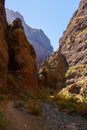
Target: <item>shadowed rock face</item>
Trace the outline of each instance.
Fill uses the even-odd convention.
[[[4,4],[4,0],[0,0],[0,88],[3,87],[5,87],[7,82],[7,78],[8,64],[8,49],[5,36],[6,32],[6,19],[5,15],[6,17],[5,13]]]
[[[53,84],[52,79],[56,76],[57,82],[55,82],[56,86],[58,86],[59,86],[60,82],[65,85],[65,87],[70,85],[76,89],[78,89],[76,86],[75,88],[75,84],[79,86],[79,82],[81,82],[83,84],[82,87],[83,87],[84,83],[80,81],[82,81],[86,82],[87,76],[87,0],[82,0],[80,3],[78,10],[76,11],[70,21],[70,22],[67,27],[66,30],[63,35],[59,42],[60,42],[59,50],[58,50],[53,54],[55,55],[50,56],[46,62],[44,62],[44,63],[40,69],[40,73],[43,72],[42,75],[40,75],[43,80],[44,78],[44,73],[46,69],[47,71],[47,75],[50,75],[50,71],[51,73],[52,71],[51,75],[53,76],[49,81],[49,76],[46,76],[45,79],[46,82],[44,83],[48,84],[49,87],[51,87],[50,83],[49,83],[50,81],[52,85]],[[59,82],[59,78],[60,74],[62,75],[61,79],[66,79],[64,80],[60,80]],[[57,63],[60,64],[60,68],[57,64],[56,68],[55,66]],[[62,61],[60,60],[62,55],[65,58],[62,58]],[[60,85],[60,88],[58,87],[57,88],[60,89],[61,87],[62,90],[62,85]],[[56,54],[57,56],[56,60],[54,60],[56,56]],[[52,68],[54,68],[53,73],[52,70]],[[81,84],[79,88],[80,89],[81,89]],[[79,90],[78,92],[80,93],[81,91]],[[50,61],[50,57],[51,59],[51,64]],[[58,55],[59,53],[62,54]],[[49,66],[49,67],[47,66],[48,64]],[[54,63],[55,61],[55,65]],[[59,73],[60,71],[61,73]],[[55,76],[54,75],[55,72]],[[85,90],[86,92],[86,89]],[[74,93],[74,90],[73,91]]]
[[[18,17],[17,19],[13,21],[12,25],[9,26],[8,35],[8,40],[9,56],[9,63],[8,68],[9,66],[9,72],[11,72],[11,74],[12,74],[14,78],[16,83],[20,86],[22,87],[19,87],[19,90],[27,88],[26,89],[26,90],[31,89],[37,89],[38,83],[37,84],[36,70],[37,70],[35,61],[36,55],[34,50],[30,43],[28,42],[23,29],[21,20]]]
[[[24,30],[22,26],[22,22],[19,18],[13,21],[12,25],[7,25],[6,18],[4,3],[5,2],[4,0],[0,0],[0,92],[4,92],[8,90],[6,89],[9,88],[9,92],[15,93],[18,94],[28,92],[28,90],[33,89],[31,90],[35,91],[35,92],[39,90],[38,87],[38,83],[36,73],[37,68],[36,65],[35,61],[36,55],[34,49],[30,43],[28,41],[25,35]]]

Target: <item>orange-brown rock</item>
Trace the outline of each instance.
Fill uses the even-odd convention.
[[[32,89],[36,91],[38,88],[38,84],[37,80],[36,69],[37,69],[35,61],[36,55],[34,50],[32,46],[28,41],[26,37],[23,29],[21,20],[18,17],[8,28],[8,40],[9,56],[9,63],[8,68],[9,66],[10,77],[12,73],[13,77],[14,81],[15,79],[16,85],[17,86],[14,86],[14,84],[12,85],[17,88],[15,88],[16,92],[18,88],[19,91],[23,91],[25,92],[29,90],[30,89]],[[8,75],[8,80],[10,80],[9,77]],[[9,83],[11,82],[9,81],[8,81]]]
[[[13,23],[12,25],[7,25],[6,18],[5,10],[4,3],[5,5],[5,0],[0,0],[0,93],[10,92],[18,94],[27,92],[31,89],[36,92],[36,91],[40,90],[38,88],[38,83],[36,71],[37,69],[35,60],[36,56],[35,52],[32,46],[28,41],[25,35],[24,29],[23,29],[21,20],[20,19],[16,19]]]
[[[6,33],[6,17],[4,5],[4,0],[0,0],[0,91],[2,87],[6,87],[7,83],[7,78],[8,64],[8,49],[5,35]]]

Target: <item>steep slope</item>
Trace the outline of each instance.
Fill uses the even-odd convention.
[[[28,41],[25,35],[24,30],[22,26],[22,23],[20,19],[17,19],[13,21],[12,25],[8,25],[6,19],[5,7],[4,6],[5,2],[6,1],[2,0],[0,2],[0,94],[5,93],[9,93],[9,92],[18,94],[27,92],[31,89],[36,92],[36,91],[40,90],[38,88],[38,82],[36,74],[37,69],[35,60],[36,56],[34,49],[30,43]]]
[[[70,66],[72,66],[78,64],[87,64],[87,43],[86,45],[87,41],[86,42],[87,38],[87,2],[86,0],[82,0],[78,9],[74,14],[66,30],[63,35],[63,36],[60,40],[60,51],[63,53],[66,58],[69,65]]]
[[[28,89],[32,89],[37,90],[38,83],[37,82],[36,71],[37,69],[35,61],[36,55],[33,47],[32,46],[28,41],[25,35],[22,25],[22,21],[18,18],[17,19],[13,21],[12,26],[11,24],[8,28],[8,37],[7,41],[8,40],[9,56],[9,62],[8,67],[10,76],[13,75],[13,78],[17,84],[16,88],[13,89],[16,90],[17,90],[17,87],[20,92],[22,88],[22,91],[28,91]],[[9,80],[9,77],[8,78]]]
[[[76,11],[71,19],[69,24],[67,27],[67,28],[59,42],[60,42],[60,45],[59,50],[56,51],[53,57],[51,56],[44,65],[44,66],[41,67],[39,72],[40,74],[40,80],[41,78],[44,79],[45,77],[45,81],[48,81],[48,76],[44,76],[44,67],[46,71],[47,68],[48,70],[47,65],[48,63],[49,65],[49,70],[46,75],[48,75],[50,74],[48,73],[52,71],[50,68],[54,68],[52,75],[53,74],[55,73],[57,77],[56,77],[58,80],[60,75],[59,71],[61,70],[61,74],[63,77],[61,79],[64,79],[65,76],[65,81],[62,80],[58,81],[59,80],[55,81],[56,87],[59,89],[58,85],[62,81],[61,85],[62,84],[65,84],[66,89],[65,87],[62,92],[61,90],[60,95],[64,95],[66,96],[68,94],[74,96],[75,96],[79,95],[79,99],[80,101],[85,99],[86,101],[87,97],[87,0],[82,0],[80,3],[78,10]],[[56,53],[59,57],[58,59],[57,57],[55,61],[56,65],[59,61],[60,66],[55,68],[54,61],[55,56],[56,58]],[[61,63],[60,58],[61,58],[58,54],[60,53],[63,57],[63,61]],[[50,80],[53,84],[54,82],[52,79],[53,77],[55,78],[55,76],[53,76]],[[65,74],[64,71],[62,73],[62,71],[65,68]],[[48,82],[48,86],[51,87],[49,83]],[[51,65],[50,63],[50,59],[51,57]],[[61,88],[62,90],[62,85]],[[63,67],[65,66],[67,67]]]
[[[87,2],[86,0],[82,0],[77,11],[74,14],[65,32],[64,33],[63,37],[60,40],[60,50],[61,52],[65,57],[69,66],[69,70],[67,72],[66,77],[68,80],[67,79],[67,84],[71,84],[75,82],[79,82],[78,81],[86,78],[87,76]]]
[[[49,57],[49,56],[53,51],[53,47],[51,45],[50,41],[47,36],[46,36],[42,30],[37,29],[33,29],[25,23],[25,22],[22,15],[20,13],[12,11],[13,10],[6,9],[7,19],[8,23],[11,24],[15,18],[20,18],[22,21],[23,26],[27,37],[28,41],[30,41],[34,48],[36,52],[37,58],[37,63],[39,68],[41,64],[47,57]]]
[[[45,61],[42,65],[39,71],[39,76],[40,84],[46,88],[46,87],[50,87],[56,89],[61,90],[61,88],[65,87],[65,75],[67,67],[67,64],[65,59],[63,55],[59,52],[55,52],[46,60]]]
[[[2,87],[6,87],[7,79],[8,64],[8,49],[5,36],[6,34],[6,19],[5,15],[6,17],[4,6],[4,0],[1,0],[0,3],[0,92],[2,88]]]

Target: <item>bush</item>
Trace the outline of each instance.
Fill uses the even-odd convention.
[[[39,102],[34,100],[30,100],[30,101],[26,103],[26,106],[27,108],[32,114],[37,115],[37,116],[41,114],[41,108]]]
[[[1,110],[0,111],[0,130],[8,130],[8,121]]]
[[[44,88],[42,89],[42,93],[40,98],[44,101],[49,102],[51,102],[53,99],[53,95],[50,93],[53,93],[53,90],[47,87],[46,89]]]
[[[78,113],[80,115],[86,116],[87,118],[87,100],[81,100],[81,101],[77,99],[79,99],[78,96],[76,98],[75,95],[73,95],[66,98],[64,97],[57,97],[56,101],[55,99],[55,104],[59,110],[64,111],[65,111],[70,114],[74,113]]]
[[[67,100],[68,99],[64,99],[59,101],[58,101],[57,105],[59,110],[61,110],[65,111],[70,114],[74,113],[75,111],[76,113],[76,104],[71,100],[73,99]]]

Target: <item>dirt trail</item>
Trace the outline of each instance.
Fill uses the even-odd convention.
[[[41,118],[42,117],[37,117],[33,115],[27,113],[17,109],[14,107],[14,103],[12,101],[8,103],[7,104],[4,110],[5,114],[9,120],[11,125],[10,124],[10,128],[8,129],[13,130],[46,130],[46,128],[44,128]]]
[[[8,119],[9,119],[10,123],[10,128],[7,130],[87,130],[87,118],[82,117],[76,114],[68,115],[67,113],[59,111],[51,104],[49,103],[41,103],[42,111],[42,115],[40,116],[35,116],[29,113],[24,110],[25,111],[16,108],[14,107],[14,103],[12,100],[10,103],[9,101],[5,107],[4,112]]]

